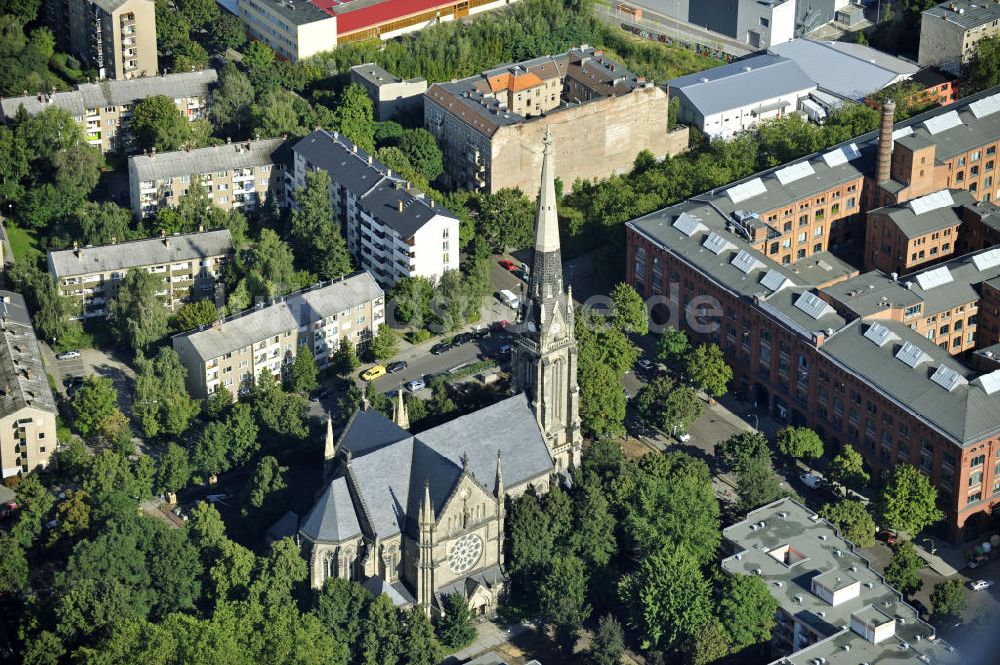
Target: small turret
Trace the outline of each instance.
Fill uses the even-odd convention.
[[[396,408],[394,411],[394,421],[397,426],[408,431],[410,426],[402,388],[398,389]]]

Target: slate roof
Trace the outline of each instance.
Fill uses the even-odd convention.
[[[166,236],[170,242],[168,247],[163,238],[152,238],[80,248],[79,252],[71,250],[50,251],[48,255],[49,268],[57,279],[78,275],[125,270],[134,267],[157,265],[229,254],[233,251],[233,243],[229,230],[224,229],[202,232]]]
[[[55,402],[47,379],[34,329],[23,296],[18,293],[0,290],[0,331],[3,341],[0,346],[0,416],[9,416],[28,406],[56,413]]]
[[[41,112],[50,105],[64,109],[74,116],[83,116],[86,111],[82,95],[77,91],[67,91],[50,94],[27,95],[18,97],[7,97],[0,99],[0,106],[5,120],[9,121],[15,118],[19,108],[23,106],[28,115],[35,115]]]
[[[189,151],[183,150],[161,153],[154,155],[137,155],[129,157],[130,171],[134,170],[139,179],[143,181],[162,180],[186,175],[210,173],[275,164],[288,164],[290,160],[290,148],[287,140],[282,138],[273,138],[200,148]]]
[[[267,530],[266,535],[273,540],[280,540],[287,537],[293,537],[298,533],[299,527],[299,519],[297,514],[293,511],[287,511],[284,515]]]
[[[961,224],[960,208],[966,205],[974,205],[975,199],[967,190],[949,190],[953,201],[953,205],[948,205],[917,214],[909,203],[888,206],[874,210],[870,214],[882,213],[887,216],[907,238],[919,237],[935,231]]]
[[[299,530],[313,540],[337,542],[347,540],[361,535],[361,528],[354,509],[345,477],[339,477],[328,485],[303,521]]]
[[[973,28],[1000,19],[1000,5],[986,0],[977,0],[973,3],[969,0],[947,0],[947,1],[928,9],[923,12],[923,20],[946,20],[965,29]],[[950,9],[954,5],[956,10],[961,9],[963,13]]]
[[[368,272],[362,271],[339,280],[323,283],[319,286],[290,294],[267,306],[253,308],[225,319],[220,325],[204,326],[199,330],[177,335],[174,339],[184,337],[196,353],[205,361],[212,359],[290,330],[297,330],[303,326],[373,300],[384,297],[384,293]]]
[[[415,600],[402,582],[388,583],[380,577],[376,576],[367,579],[360,585],[377,596],[384,594],[388,596],[395,607],[408,607],[415,604]]]
[[[818,87],[844,98],[857,101],[894,83],[916,74],[919,69],[917,65],[889,55],[868,46],[853,43],[820,41],[807,38],[799,38],[791,41],[770,46],[769,53],[793,60]]]
[[[338,535],[354,530],[339,526],[346,515],[364,515],[376,537],[383,538],[402,532],[414,535],[426,482],[435,511],[438,515],[463,474],[463,456],[467,456],[469,472],[488,492],[495,493],[497,454],[501,456],[505,486],[514,486],[551,473],[553,463],[526,395],[519,394],[416,435],[401,430],[376,411],[359,412],[347,426],[338,446],[352,453],[348,468],[349,484],[343,476],[333,483],[343,482],[344,492],[325,491],[306,519],[302,532],[314,540],[342,541]],[[371,445],[366,437],[372,431],[380,445]],[[347,492],[348,485],[352,486],[359,496]],[[322,529],[321,524],[338,525]]]
[[[359,204],[404,239],[411,237],[435,216],[455,217],[445,207],[435,204],[420,190],[409,186],[407,181],[392,174],[387,167],[368,155],[364,150],[336,132],[331,133],[321,129],[317,129],[294,145],[293,150],[315,166],[329,173],[331,179],[339,183],[358,198]]]
[[[753,57],[726,65],[679,77],[670,81],[670,93],[684,96],[704,117],[732,109],[744,107],[794,93],[803,93],[816,87],[816,83],[793,61],[787,58],[767,54]]]

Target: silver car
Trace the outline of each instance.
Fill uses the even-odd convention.
[[[411,392],[416,392],[426,387],[425,382],[421,379],[416,379],[406,383],[405,388]]]

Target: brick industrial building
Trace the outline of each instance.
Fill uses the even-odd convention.
[[[672,315],[698,339],[716,341],[722,348],[734,369],[733,391],[787,422],[814,428],[834,454],[845,443],[855,447],[880,478],[897,465],[908,462],[927,473],[937,487],[952,539],[970,538],[993,525],[993,507],[1000,502],[1000,373],[977,373],[954,355],[1000,342],[1000,250],[988,249],[996,241],[996,190],[991,174],[1000,134],[1000,89],[994,89],[892,126],[892,103],[886,104],[882,129],[791,164],[770,170],[628,223],[627,280],[652,301],[654,318],[662,322]],[[889,217],[887,205],[911,223],[914,218],[946,211],[953,224],[928,224],[940,255],[944,255],[944,229],[950,229],[950,261],[920,268],[905,277],[879,270],[861,274],[828,250],[855,255],[866,239],[865,218]],[[873,247],[863,247],[866,260]]]
[[[630,171],[637,153],[647,149],[659,158],[677,155],[687,149],[687,128],[668,132],[668,97],[665,90],[639,77],[595,49],[583,46],[559,55],[542,57],[487,71],[455,82],[432,84],[424,98],[424,125],[436,138],[444,153],[445,171],[443,178],[451,186],[493,194],[502,188],[519,188],[530,197],[536,196],[543,157],[538,149],[547,128],[553,131],[556,152],[560,155],[557,175],[568,189],[576,179],[595,179]]]

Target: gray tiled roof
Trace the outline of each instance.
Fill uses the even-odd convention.
[[[133,168],[140,180],[159,180],[188,175],[210,173],[275,164],[288,164],[290,159],[290,151],[287,140],[282,138],[273,138],[214,146],[187,151],[183,150],[149,155],[136,155],[129,158],[131,172]]]
[[[670,94],[683,96],[704,116],[715,114],[726,110],[748,106],[782,96],[809,90],[816,87],[816,83],[792,60],[774,55],[760,55],[726,65],[676,78],[670,81]]]
[[[13,118],[21,105],[31,116],[39,113],[50,104],[65,109],[75,116],[84,115],[86,110],[130,104],[150,96],[164,95],[173,99],[184,97],[202,97],[207,95],[211,87],[217,83],[217,72],[213,68],[197,71],[121,80],[106,80],[96,83],[81,84],[73,91],[55,93],[51,95],[30,95],[0,99],[0,109],[8,120]]]
[[[374,216],[391,228],[403,239],[410,238],[429,221],[437,216],[455,217],[447,208],[434,204],[422,191],[412,187],[405,180],[391,174],[389,169],[369,155],[343,136],[318,129],[295,144],[293,150],[315,166],[329,173],[330,177],[358,197],[360,204]],[[399,202],[403,204],[400,211]]]
[[[939,230],[960,224],[961,220],[959,209],[965,205],[971,205],[975,203],[975,198],[967,190],[949,190],[954,204],[937,208],[917,214],[909,203],[888,206],[874,210],[869,214],[880,213],[887,215],[907,238],[918,237]]]
[[[350,539],[361,535],[361,529],[353,506],[345,477],[339,477],[328,485],[300,526],[300,531],[315,541],[323,541],[338,542]]]
[[[759,575],[786,614],[816,630],[820,638],[817,642],[776,661],[786,665],[815,665],[818,661],[830,665],[856,665],[861,662],[876,665],[920,665],[924,662],[953,665],[963,662],[962,657],[936,638],[934,628],[921,620],[918,612],[872,568],[869,561],[856,550],[854,545],[840,536],[834,526],[793,499],[781,499],[749,513],[747,519],[724,529],[723,536],[735,546],[736,554],[721,561],[722,568],[732,575]],[[876,644],[850,629],[851,615],[895,619],[895,636]],[[842,588],[853,580],[860,582],[858,596],[833,605],[812,592],[812,580],[821,576],[834,588]],[[790,565],[775,558],[771,553],[789,545],[803,559]]]
[[[915,64],[888,55],[866,45],[819,41],[806,38],[799,38],[791,41],[770,46],[769,52],[792,60],[822,89],[847,99],[859,101],[865,97],[917,72],[919,67]]]
[[[469,472],[489,491],[495,494],[497,454],[501,456],[505,487],[516,486],[552,472],[553,464],[527,398],[519,394],[416,435],[409,435],[386,445],[371,446],[364,439],[376,419],[389,420],[377,413],[370,412],[363,418],[354,417],[339,445],[352,452],[349,471],[361,496],[356,499],[364,502],[371,528],[378,537],[387,537],[401,532],[414,533],[426,482],[429,488],[435,512],[439,513],[463,473],[463,455],[468,455]],[[360,512],[349,496],[335,496],[327,491],[307,518],[307,523],[319,524],[325,520],[324,511],[331,510],[336,517],[348,511]],[[392,432],[392,427],[380,426],[375,431]],[[311,537],[318,529],[302,532]],[[350,431],[359,428],[357,435]]]
[[[967,29],[976,27],[1000,19],[1000,5],[986,0],[977,0],[973,2],[969,0],[948,0],[923,12],[924,20],[945,20]],[[951,10],[951,6],[955,6],[955,10]],[[955,11],[961,9],[961,13]]]
[[[28,406],[56,413],[55,402],[47,379],[34,329],[22,294],[0,290],[0,322],[0,334],[4,340],[0,347],[0,385],[3,389],[0,399],[0,416],[9,416]]]
[[[415,600],[412,595],[402,582],[396,582],[391,584],[380,577],[377,576],[366,579],[361,585],[370,592],[377,596],[384,594],[388,596],[395,607],[408,607],[415,604]]]
[[[251,345],[267,338],[290,331],[356,306],[384,297],[383,291],[368,272],[362,271],[336,281],[324,283],[320,286],[287,295],[271,305],[250,309],[228,318],[220,325],[205,326],[201,329],[179,335],[174,338],[185,337],[195,352],[206,361]]]
[[[195,260],[229,254],[234,250],[230,231],[223,229],[204,232],[183,234],[95,246],[85,247],[78,251],[72,250],[50,251],[48,255],[49,268],[57,279],[78,275],[125,270],[129,268],[164,264],[187,260]],[[170,241],[168,246],[165,239]]]

